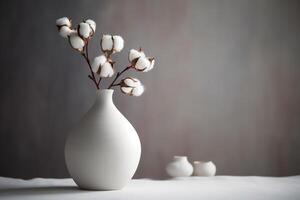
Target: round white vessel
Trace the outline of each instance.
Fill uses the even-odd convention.
[[[112,99],[113,90],[108,89],[97,91],[97,95],[95,103],[87,113],[74,128],[69,135],[66,141],[65,148],[65,159],[68,170],[71,176],[79,187],[83,189],[94,190],[115,190],[123,188],[130,180],[133,176],[137,168],[140,159],[141,151],[141,146],[139,138],[135,129],[130,123],[119,111],[115,106]]]
[[[215,164],[211,161],[194,161],[194,176],[215,176],[216,172],[216,168]]]
[[[189,162],[186,156],[174,156],[173,161],[168,164],[167,163],[166,170],[167,174],[172,177],[187,177],[192,175],[193,171],[193,167]]]

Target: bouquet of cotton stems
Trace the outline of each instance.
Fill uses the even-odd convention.
[[[144,91],[144,87],[140,81],[137,78],[129,77],[119,80],[122,74],[131,69],[133,69],[139,72],[147,72],[154,68],[155,61],[153,57],[147,57],[140,47],[139,50],[131,49],[128,56],[129,65],[121,71],[117,72],[115,70],[115,63],[112,59],[112,55],[116,53],[121,52],[124,47],[124,41],[121,36],[117,35],[104,34],[101,39],[100,44],[101,50],[103,54],[95,57],[91,62],[89,57],[88,46],[96,30],[96,23],[90,19],[84,20],[75,27],[77,28],[72,28],[72,23],[70,19],[66,17],[63,17],[56,20],[56,25],[61,36],[67,39],[71,47],[81,54],[87,62],[90,73],[88,76],[94,84],[98,91],[101,87],[101,80],[104,78],[113,78],[107,89],[111,89],[113,87],[119,86],[122,93],[132,96],[140,96]]]

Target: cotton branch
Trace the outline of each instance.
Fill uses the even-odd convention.
[[[114,86],[120,85],[120,83],[116,84],[114,84],[119,77],[126,71],[130,69],[132,66],[130,66],[132,65],[128,66],[123,70],[120,72],[118,72],[115,78],[111,84],[109,85],[108,89],[112,89],[110,88]]]
[[[97,81],[94,73],[92,70],[92,69],[89,58],[88,51],[88,43],[87,43],[84,49],[85,49],[85,53],[84,50],[81,54],[85,59],[88,64],[89,69],[91,74],[87,76],[94,82],[94,83],[96,87],[99,91],[100,88],[99,86],[100,84],[101,79],[100,77],[99,81]]]

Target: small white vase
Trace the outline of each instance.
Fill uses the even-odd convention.
[[[66,141],[65,148],[65,159],[68,171],[78,186],[83,189],[94,190],[114,190],[123,188],[130,180],[133,176],[137,168],[140,158],[141,150],[141,146],[139,138],[134,128],[124,116],[119,111],[115,106],[112,100],[113,90],[107,89],[98,91],[97,90],[95,102],[87,113],[74,128],[69,135]]]
[[[168,164],[167,163],[166,170],[167,174],[172,177],[187,177],[192,175],[193,171],[193,167],[189,162],[186,156],[174,156],[173,161]]]
[[[194,168],[194,172],[193,175],[196,176],[215,176],[216,172],[216,168],[215,164],[211,161],[206,162],[200,161],[194,161],[193,164]]]

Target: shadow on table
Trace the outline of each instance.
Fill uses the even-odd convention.
[[[82,190],[75,186],[56,186],[50,187],[52,186],[48,186],[46,187],[32,187],[16,188],[0,189],[0,197],[5,197],[14,196],[12,197],[21,196],[27,196],[50,195],[61,195],[74,194],[81,193],[79,194],[88,193],[88,191]]]

